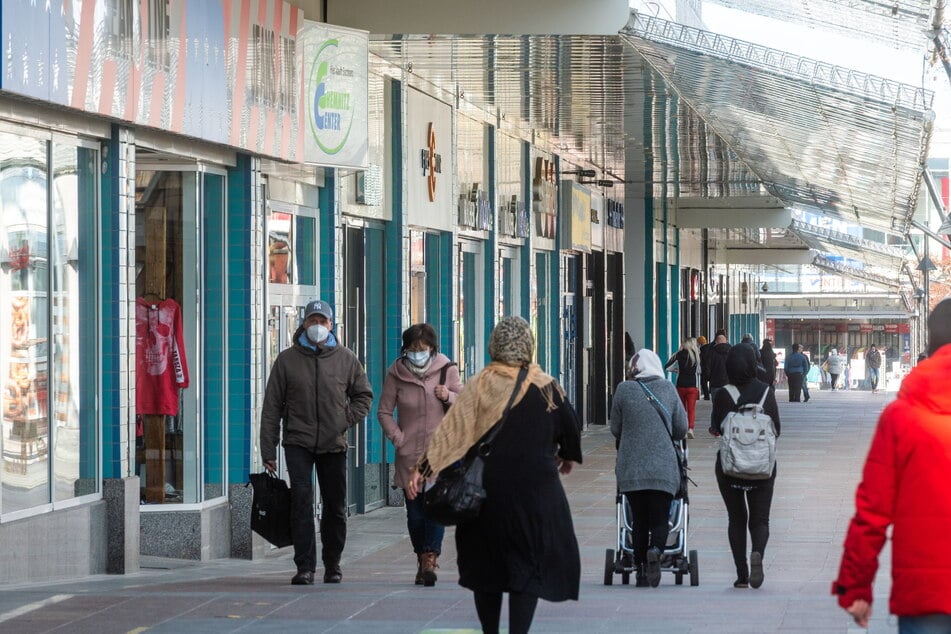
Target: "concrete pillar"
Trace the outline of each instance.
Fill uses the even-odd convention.
[[[107,559],[106,572],[112,574],[126,574],[140,571],[140,542],[139,477],[132,476],[127,478],[103,479],[103,499],[106,504],[107,528]]]

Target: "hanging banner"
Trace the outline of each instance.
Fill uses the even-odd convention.
[[[368,33],[305,20],[300,33],[303,93],[304,162],[337,167],[368,168]]]
[[[0,3],[0,34],[4,48],[0,60],[0,90],[94,114],[296,162],[300,160],[301,129],[298,32],[304,11],[283,0],[246,0],[242,2],[189,2],[185,0],[150,2],[87,0],[82,2],[13,0]]]

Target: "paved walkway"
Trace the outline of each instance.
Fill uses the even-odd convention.
[[[715,443],[706,433],[710,409],[708,401],[698,406],[697,439],[690,442],[691,462],[699,488],[692,490],[690,540],[699,553],[700,587],[676,586],[668,573],[656,589],[602,583],[605,548],[614,547],[615,528],[613,439],[604,427],[595,427],[584,436],[585,463],[564,479],[574,516],[583,562],[581,599],[577,602],[539,604],[533,632],[859,632],[829,594],[830,583],[836,573],[843,537],[853,510],[853,495],[878,413],[893,394],[815,391],[809,404],[787,404],[779,393],[783,426],[769,547],[765,559],[766,582],[760,590],[733,590],[734,571],[726,537],[726,515],[713,478]],[[448,530],[439,581],[435,588],[414,587],[415,559],[406,534],[403,508],[387,508],[350,520],[350,533],[343,563],[344,583],[336,587],[319,584],[307,588],[288,585],[294,566],[288,551],[259,562],[221,560],[204,564],[150,560],[140,573],[124,576],[99,576],[56,584],[33,584],[0,588],[0,632],[66,632],[70,634],[126,632],[327,632],[422,633],[477,631],[478,624],[470,593],[457,586],[452,532]],[[876,611],[869,632],[895,632],[897,620],[887,615],[888,557],[885,552],[876,590]]]

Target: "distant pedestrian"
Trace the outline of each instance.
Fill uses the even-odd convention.
[[[874,343],[870,345],[869,349],[866,353],[865,358],[872,393],[877,393],[880,376],[880,371],[882,364],[882,355]]]
[[[401,357],[393,362],[387,371],[379,404],[378,419],[386,435],[396,447],[394,486],[405,489],[412,468],[420,458],[441,421],[445,411],[455,400],[462,387],[457,366],[439,351],[436,331],[429,323],[414,324],[402,333]],[[434,586],[437,580],[436,571],[445,529],[442,525],[426,517],[424,510],[426,492],[422,491],[415,499],[406,499],[407,526],[418,564],[415,581],[417,585]]]
[[[483,483],[487,496],[477,519],[456,526],[455,531],[459,584],[472,591],[482,629],[486,634],[499,632],[503,593],[509,593],[509,633],[523,634],[529,630],[539,598],[551,601],[577,600],[580,586],[580,556],[567,497],[558,474],[568,474],[582,459],[579,422],[557,381],[532,362],[535,342],[529,324],[519,316],[502,319],[489,336],[488,347],[491,363],[469,380],[440,424],[407,484],[407,496],[411,499],[418,495],[424,482],[461,458],[499,421],[510,398],[515,395],[509,415],[485,456]],[[522,370],[526,373],[523,382],[517,382]]]
[[[826,362],[827,366],[827,371],[830,376],[831,391],[836,391],[838,383],[839,376],[843,374],[848,364],[847,359],[842,355],[840,355],[837,349],[833,347]]]
[[[704,371],[704,356],[711,346],[704,335],[700,335],[697,339],[699,354],[700,364],[699,387],[703,400],[709,400],[709,393],[708,380]]]
[[[951,391],[947,387],[951,369],[951,299],[945,299],[936,306],[928,320],[929,337],[928,358],[917,365],[903,380],[896,399],[885,408],[879,419],[856,494],[856,511],[848,530],[838,576],[831,588],[840,606],[848,612],[860,627],[866,628],[872,613],[873,584],[878,568],[878,556],[890,533],[892,578],[889,610],[898,617],[899,634],[951,632],[951,549],[942,545],[941,538],[951,532],[951,492],[946,478],[951,471]]]
[[[671,440],[680,441],[687,433],[687,415],[674,387],[664,376],[659,359],[653,351],[642,349],[634,356],[633,380],[621,383],[615,391],[610,419],[610,431],[619,440],[615,472],[618,491],[626,496],[633,516],[633,546],[636,586],[658,586],[661,576],[660,561],[669,533],[669,511],[673,498],[680,486],[680,474],[676,454]],[[655,398],[664,414],[652,405],[650,398]]]
[[[260,429],[260,448],[264,468],[271,472],[277,470],[276,445],[281,439],[291,486],[292,503],[291,514],[294,560],[297,570],[290,583],[296,585],[313,584],[316,565],[316,546],[313,479],[315,469],[323,507],[320,522],[324,583],[340,583],[342,579],[340,560],[346,542],[348,430],[365,419],[374,397],[365,370],[356,355],[348,348],[339,344],[333,333],[332,309],[326,301],[316,300],[307,304],[302,322],[293,336],[293,345],[279,354],[272,367],[265,390]]]
[[[689,425],[686,438],[694,438],[694,434],[696,403],[699,398],[699,391],[698,387],[700,366],[699,351],[696,338],[688,338],[682,342],[680,350],[668,360],[665,366],[665,370],[677,373],[676,390],[687,414]]]
[[[795,342],[792,347],[792,353],[786,357],[784,371],[787,377],[789,396],[789,402],[800,402],[801,396],[804,396],[804,401],[808,403],[809,397],[808,386],[806,382],[806,376],[810,369],[810,364],[808,359],[801,351],[801,345]]]
[[[762,344],[760,351],[760,360],[765,372],[765,382],[771,386],[775,383],[778,364],[775,351],[772,346],[772,340],[768,338],[764,338]]]
[[[753,480],[729,476],[724,473],[718,453],[715,465],[717,483],[728,514],[728,536],[737,574],[735,588],[760,587],[764,580],[763,559],[769,536],[769,518],[776,474],[775,465],[771,477],[767,479]],[[739,391],[739,398],[736,402],[727,390],[720,390],[714,400],[711,418],[711,433],[716,436],[722,435],[722,426],[727,414],[738,409],[740,405],[758,402],[765,397],[763,409],[774,421],[777,437],[780,433],[779,411],[773,390],[757,378],[756,361],[750,346],[738,345],[731,348],[727,360],[727,369],[731,383]],[[751,553],[748,563],[746,553],[747,527],[751,538]]]
[[[730,382],[726,368],[726,359],[731,346],[728,342],[725,334],[718,334],[715,339],[713,347],[709,350],[706,357],[707,371],[711,399],[715,399],[717,391]]]

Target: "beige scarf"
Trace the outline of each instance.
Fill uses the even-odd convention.
[[[432,437],[425,453],[415,467],[425,478],[429,478],[464,456],[469,449],[499,421],[515,387],[520,366],[492,362],[477,375],[469,380],[443,419]],[[531,385],[537,386],[544,396],[549,412],[555,409],[554,397],[555,389],[563,397],[563,393],[557,382],[536,364],[529,364],[527,375],[513,401],[513,408],[521,401]]]

